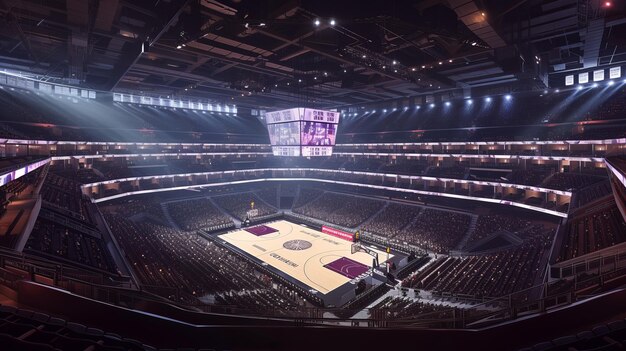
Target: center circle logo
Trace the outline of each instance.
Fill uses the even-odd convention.
[[[283,243],[283,247],[289,250],[297,250],[295,251],[305,250],[311,247],[312,243],[308,241],[304,240],[290,240]]]

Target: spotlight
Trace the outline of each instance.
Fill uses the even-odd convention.
[[[472,99],[468,99],[467,101],[466,99],[466,103],[469,105],[470,105],[474,102],[473,101]]]
[[[432,102],[429,106],[430,108],[434,108],[435,106],[434,102],[433,104]]]
[[[383,109],[382,112],[385,113],[388,111],[385,109]]]
[[[544,90],[543,94],[544,92],[544,94],[548,94],[548,90]]]
[[[508,95],[505,95],[505,99],[508,101],[510,101],[512,97],[510,94],[506,94]]]
[[[334,19],[331,19],[330,21],[330,25],[333,26],[335,26],[336,22]]]
[[[393,65],[396,65],[397,63],[396,59],[395,61],[394,59],[392,62]]]
[[[376,110],[373,110],[372,113],[376,113]]]
[[[416,68],[412,68],[413,73],[415,70],[416,72]]]
[[[477,44],[477,42],[473,41],[475,42],[471,42],[471,46],[476,46]]]
[[[415,109],[419,109],[422,107],[420,105],[416,105],[415,108]]]
[[[454,61],[451,59],[449,59],[449,63],[452,63]]]
[[[403,109],[404,111],[408,110],[408,107],[405,106]]]
[[[560,91],[560,89],[555,89],[555,93],[559,93]]]
[[[592,88],[594,88],[598,87],[598,83],[593,83],[592,86]]]
[[[181,49],[182,48],[182,44],[181,46],[180,44],[176,46],[177,49]]]
[[[362,57],[364,60],[367,56],[366,55],[362,55]]]
[[[441,61],[440,60],[438,64],[441,65],[444,63]]]
[[[579,91],[583,89],[583,86],[582,85],[578,85],[577,88],[578,92]]]
[[[393,108],[392,110],[393,112],[397,111],[397,108]]]
[[[615,84],[614,81],[610,80],[607,84],[609,85],[607,86],[613,86]]]
[[[317,26],[321,25],[319,24],[321,23],[319,19],[317,19],[314,21],[314,25]]]
[[[446,103],[445,101],[445,106],[449,107],[451,104],[448,100]]]
[[[610,1],[606,1],[603,3],[603,7],[608,8],[612,7],[612,2]]]
[[[424,69],[427,67],[424,65],[422,65],[421,68]]]
[[[487,102],[491,102],[492,100],[492,98],[490,97],[486,97],[485,100]]]

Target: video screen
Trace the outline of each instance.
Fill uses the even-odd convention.
[[[305,121],[302,122],[301,139],[301,145],[306,146],[335,146],[337,124],[333,124],[320,122]]]
[[[295,146],[300,145],[300,122],[292,122],[288,123],[272,124],[267,125],[268,130],[270,138],[271,145],[285,146],[289,146],[293,145]]]

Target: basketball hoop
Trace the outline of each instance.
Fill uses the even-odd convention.
[[[355,243],[351,244],[351,254],[354,254],[360,251],[361,247],[362,246],[358,243]]]

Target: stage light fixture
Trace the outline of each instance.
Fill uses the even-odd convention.
[[[611,80],[607,82],[608,86],[613,86],[615,84],[614,81]]]
[[[470,105],[474,102],[473,101],[472,99],[468,99],[467,101],[466,99],[466,103],[469,105]]]
[[[182,44],[181,46],[180,44],[176,46],[177,49],[181,49],[182,48]]]
[[[321,25],[319,24],[321,23],[319,19],[317,19],[314,21],[314,25],[317,26]]]
[[[388,111],[385,109],[383,109],[382,112],[385,113]]]
[[[492,100],[492,98],[490,97],[486,97],[485,100],[487,102],[491,102]]]
[[[560,91],[560,89],[555,89],[555,93],[559,93]]]
[[[333,26],[335,26],[336,22],[335,19],[331,19],[330,21],[330,25]]]
[[[430,108],[434,108],[435,106],[434,102],[433,104],[432,102],[429,106]]]
[[[577,88],[578,92],[579,91],[583,89],[583,86],[582,85],[578,85]]]
[[[395,61],[394,59],[392,62],[393,65],[396,65],[397,63],[396,59]]]
[[[598,83],[593,83],[592,86],[592,88],[594,88],[598,87]]]
[[[445,106],[449,107],[451,104],[448,100],[446,103],[445,101]]]
[[[510,94],[506,94],[508,95],[505,95],[505,99],[508,101],[509,101],[513,98],[512,97]]]

